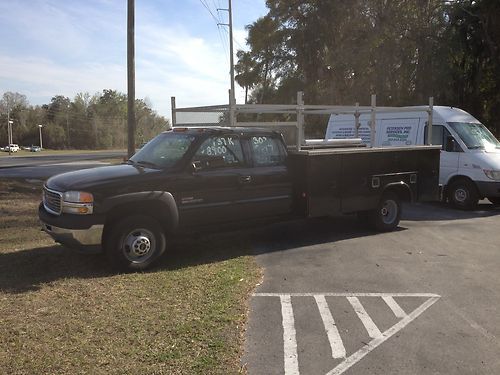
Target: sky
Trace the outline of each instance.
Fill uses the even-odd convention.
[[[96,93],[108,88],[127,93],[127,49],[126,45],[127,19],[127,0],[0,0],[0,95],[9,90],[26,95],[31,105],[47,104],[54,95],[63,95],[72,98],[79,92]],[[228,11],[216,11],[216,8],[227,8],[227,0],[135,0],[135,32],[136,98],[147,98],[156,112],[170,118],[170,97],[175,95],[177,107],[220,104],[227,103],[230,85],[229,66],[229,40],[227,27],[217,25],[216,19],[220,19],[223,24],[228,22]],[[245,27],[266,14],[265,0],[232,0],[233,15],[234,51],[247,48],[245,41],[247,34]],[[244,100],[244,90],[236,84],[236,101],[241,104]]]

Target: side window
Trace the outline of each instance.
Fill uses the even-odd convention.
[[[214,136],[205,140],[200,146],[193,158],[193,162],[201,169],[226,167],[235,166],[243,164],[243,153],[239,138],[232,136]]]
[[[281,165],[284,163],[285,157],[280,144],[279,140],[273,137],[259,136],[255,136],[250,138],[250,142],[253,155],[254,165],[257,166],[270,166]]]
[[[444,143],[445,136],[444,132],[447,130],[441,125],[433,125],[432,128],[432,145],[441,145],[443,151],[445,148],[445,141]],[[424,142],[427,143],[427,126],[426,124],[424,131],[425,131],[424,136]]]
[[[443,146],[444,145],[443,138],[444,140],[443,134],[443,130],[444,130],[443,126],[439,125],[433,125],[432,128],[432,144],[435,145],[439,145]]]
[[[447,151],[452,152],[463,152],[463,151],[458,143],[455,139],[447,129],[443,128],[444,129],[443,132],[443,145],[442,149],[445,150],[446,150],[447,147],[451,147],[449,145],[447,146],[448,139],[451,137],[454,141],[451,148]]]

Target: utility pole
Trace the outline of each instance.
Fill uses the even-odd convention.
[[[128,88],[127,95],[128,99],[127,106],[128,132],[128,159],[135,153],[135,79],[135,66],[134,57],[135,53],[134,34],[135,13],[134,10],[134,0],[128,0],[127,23],[127,78]]]
[[[10,119],[10,108],[8,108],[8,139],[9,157],[11,154],[11,149],[10,145],[12,144],[12,122]]]
[[[228,17],[228,24],[222,23],[218,25],[229,26],[229,36],[230,58],[230,89],[229,102],[230,100],[229,106],[230,106],[229,110],[230,126],[235,126],[235,106],[236,102],[235,95],[235,89],[234,66],[233,38],[232,6],[232,0],[228,0],[228,9],[217,9],[222,10],[228,11],[229,16]]]
[[[42,135],[42,129],[43,125],[41,124],[38,125],[39,129],[39,134],[40,146],[40,150],[44,149],[43,148]]]
[[[71,104],[67,103],[66,110],[66,120],[67,138],[67,146],[69,149],[70,145],[70,138],[69,121],[69,109],[70,105]]]

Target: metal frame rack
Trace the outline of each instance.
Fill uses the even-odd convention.
[[[353,106],[308,105],[304,104],[303,96],[303,92],[297,92],[297,104],[293,105],[267,104],[249,104],[239,105],[234,103],[230,96],[230,104],[208,106],[176,108],[175,96],[171,98],[172,118],[172,127],[186,126],[186,124],[177,124],[177,113],[228,113],[230,121],[229,126],[261,127],[276,126],[295,127],[297,132],[296,143],[297,151],[307,144],[304,138],[304,119],[305,115],[314,115],[353,114],[355,121],[355,138],[359,138],[359,130],[360,126],[359,117],[363,114],[370,114],[371,148],[375,144],[376,128],[376,117],[377,113],[412,112],[418,111],[427,112],[428,116],[427,137],[427,144],[431,145],[432,139],[433,107],[433,98],[429,97],[429,104],[425,106],[401,107],[376,107],[376,95],[371,96],[371,106],[361,106],[357,103]],[[238,122],[238,114],[288,114],[296,117],[296,121],[273,121],[269,122],[261,121],[256,121],[252,122],[246,121]]]

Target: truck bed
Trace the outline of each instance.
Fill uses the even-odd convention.
[[[391,187],[397,188],[401,187],[409,190],[409,200],[418,201],[432,201],[438,198],[439,159],[440,147],[436,146],[412,146],[408,147],[359,148],[328,148],[293,151],[289,153],[294,190],[295,211],[299,214],[307,217],[330,216],[349,213],[372,210],[376,208],[384,189]]]

